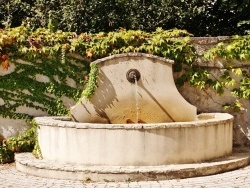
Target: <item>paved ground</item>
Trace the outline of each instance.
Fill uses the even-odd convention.
[[[0,188],[6,188],[10,187],[17,188],[65,188],[67,187],[72,188],[93,187],[101,188],[132,187],[150,188],[149,187],[155,188],[159,187],[164,188],[171,188],[169,187],[178,188],[205,188],[209,187],[214,188],[250,188],[250,166],[237,170],[220,174],[203,177],[191,178],[175,180],[157,181],[126,182],[122,182],[90,183],[84,183],[80,181],[62,180],[37,177],[19,172],[15,169],[15,164],[10,164],[0,165]]]

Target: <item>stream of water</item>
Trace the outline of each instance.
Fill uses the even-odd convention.
[[[138,93],[138,85],[136,75],[134,76],[135,82],[135,94],[136,108],[136,123],[139,123],[139,108]]]

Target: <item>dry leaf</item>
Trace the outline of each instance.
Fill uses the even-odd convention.
[[[2,61],[8,60],[9,59],[7,55],[2,55],[1,58]]]
[[[91,58],[93,55],[93,50],[89,50],[86,52],[86,56],[89,58]]]
[[[4,61],[1,63],[1,66],[4,68],[2,69],[8,70],[8,69],[10,66],[8,59]]]

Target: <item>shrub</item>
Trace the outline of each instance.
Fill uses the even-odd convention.
[[[13,162],[14,160],[14,152],[10,150],[6,144],[7,143],[1,142],[0,143],[0,164],[5,163]]]
[[[72,1],[64,0],[56,1],[58,0],[2,0],[0,6],[0,13],[1,27],[9,26],[13,27],[20,26],[22,22],[26,22],[36,28],[41,27],[48,27],[56,30],[57,28],[66,31],[71,31],[79,33],[88,32],[97,33],[102,31],[105,32],[113,31],[121,28],[137,30],[138,29],[150,32],[155,31],[157,27],[161,27],[166,30],[174,28],[185,29],[196,36],[212,36],[225,35],[244,34],[244,31],[250,28],[250,24],[241,24],[239,28],[237,24],[250,19],[250,0],[233,1],[227,0],[210,0],[206,1],[198,0],[134,0],[94,0],[90,1],[86,0],[76,0]]]

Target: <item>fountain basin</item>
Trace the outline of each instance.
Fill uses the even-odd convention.
[[[233,118],[230,114],[222,113],[208,113],[198,115],[196,121],[184,122],[152,123],[148,124],[116,124],[84,123],[74,122],[68,117],[37,117],[35,120],[39,126],[38,133],[38,139],[41,151],[44,159],[65,163],[88,165],[109,166],[152,166],[172,164],[195,163],[207,161],[232,154],[232,138]]]

